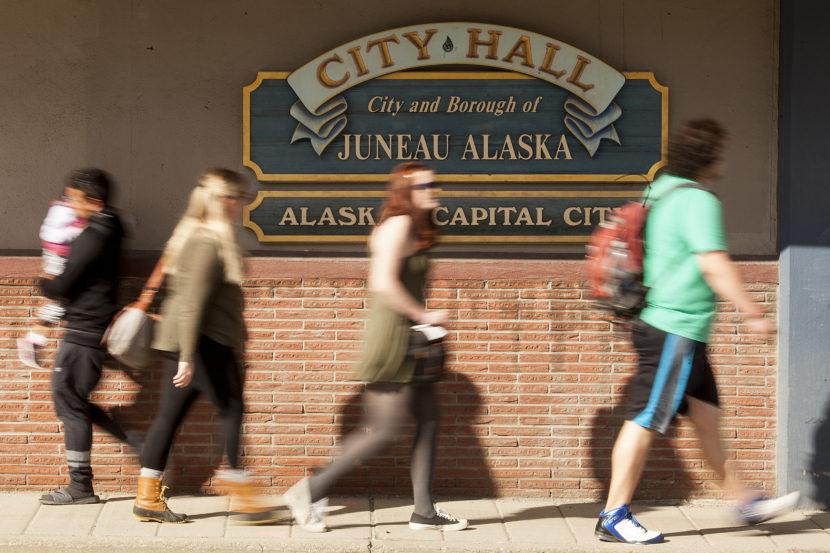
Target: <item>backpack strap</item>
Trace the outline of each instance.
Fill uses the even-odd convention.
[[[716,197],[718,196],[709,188],[705,186],[695,182],[689,182],[678,185],[665,193],[664,192],[664,196],[670,192],[678,189],[687,188],[702,190],[711,194]]]
[[[649,208],[653,207],[656,202],[679,189],[688,188],[702,190],[711,194],[716,197],[718,196],[707,187],[695,182],[686,182],[673,187],[666,191],[649,205]],[[645,234],[648,221],[648,212],[642,226],[643,250],[643,262],[645,267]],[[654,282],[661,281],[664,277],[672,268],[676,261],[672,260],[662,273]],[[648,193],[646,193],[642,204],[645,206],[648,197]]]
[[[688,188],[701,190],[709,193],[716,197],[718,196],[709,188],[696,182],[688,181],[677,185],[667,190],[661,195],[653,201],[650,207],[659,200],[668,195],[672,192],[679,189]],[[647,205],[651,190],[651,183],[649,183],[642,196],[642,201],[644,206]]]

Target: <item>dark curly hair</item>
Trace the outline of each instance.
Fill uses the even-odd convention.
[[[67,186],[81,190],[88,198],[102,201],[106,205],[111,196],[112,187],[112,180],[108,173],[102,170],[95,168],[85,168],[72,171],[67,180]]]
[[[720,123],[710,118],[699,118],[688,121],[673,132],[669,139],[667,172],[673,175],[691,180],[695,180],[700,177],[704,170],[720,159],[722,155],[724,144],[728,136],[727,132]]]

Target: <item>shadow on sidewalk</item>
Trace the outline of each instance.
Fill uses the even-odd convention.
[[[772,521],[751,526],[747,526],[742,524],[737,523],[733,525],[674,532],[668,532],[664,533],[665,538],[690,536],[727,534],[750,531],[759,536],[775,535],[779,536],[784,535],[795,535],[803,533],[820,531],[821,527],[817,523],[809,518],[805,518],[797,521],[782,521],[778,522]]]
[[[701,485],[684,466],[683,461],[688,455],[679,455],[673,442],[678,436],[678,422],[674,421],[665,436],[656,436],[652,444],[640,482],[635,491],[634,500],[665,500],[681,502],[687,500],[690,496],[691,490]],[[591,422],[590,454],[593,477],[600,486],[602,499],[607,496],[611,475],[611,459],[614,442],[625,420],[626,409],[623,403],[598,410]],[[695,453],[702,458],[703,452],[696,448]],[[628,385],[626,385],[626,394],[622,397],[627,397]]]
[[[715,507],[723,512],[722,523],[726,521],[727,525],[708,528],[693,529],[673,532],[664,532],[664,536],[668,539],[675,537],[754,532],[757,536],[777,535],[791,535],[820,532],[827,524],[807,518],[796,520],[771,521],[751,526],[736,522],[732,525],[728,506]],[[479,525],[516,522],[520,521],[551,520],[556,518],[581,519],[595,520],[602,507],[602,503],[564,503],[530,507],[507,514],[502,518],[470,519],[471,526]],[[638,503],[633,507],[637,516],[645,515],[651,512],[667,509],[665,505]],[[684,517],[681,513],[677,511],[677,517]],[[823,513],[816,516],[822,517]]]

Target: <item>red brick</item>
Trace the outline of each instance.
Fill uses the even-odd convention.
[[[429,308],[451,308],[448,376],[437,386],[444,406],[435,492],[458,495],[493,489],[497,495],[587,500],[600,498],[608,481],[610,449],[623,420],[611,410],[624,402],[625,383],[637,366],[627,326],[594,309],[579,277],[571,280],[509,279],[486,280],[446,279],[431,282],[427,292]],[[246,349],[247,378],[243,446],[244,462],[262,473],[262,485],[282,490],[338,453],[342,431],[357,428],[361,416],[360,394],[364,385],[350,380],[362,346],[367,292],[364,279],[306,278],[252,278],[243,282],[249,340]],[[35,278],[0,277],[0,324],[7,332],[0,339],[0,377],[6,385],[0,391],[0,463],[4,468],[0,488],[41,490],[66,483],[62,438],[51,402],[50,370],[24,370],[17,364],[14,339],[32,325],[33,307],[43,302],[35,287]],[[751,335],[733,306],[721,303],[718,308],[710,350],[723,399],[723,435],[735,467],[768,490],[775,487],[777,340]],[[657,439],[637,497],[646,499],[723,498],[714,474],[707,468],[690,424],[682,418],[666,438]],[[207,400],[197,402],[181,430],[171,462],[171,474],[182,491],[212,490],[209,476],[222,453],[219,419]],[[107,409],[141,400],[139,420],[146,430],[155,411],[161,375],[159,366],[137,373],[136,381],[117,367],[108,368],[93,397]],[[391,494],[409,493],[408,466],[413,425],[406,425],[400,443],[344,480],[340,488],[359,493],[370,484]],[[99,489],[134,493],[136,470],[131,453],[113,439],[96,431],[92,450]],[[776,312],[777,285],[762,283],[749,286],[770,313]],[[52,343],[42,351],[49,367],[63,329],[51,330]],[[142,279],[133,278],[123,283],[124,298],[136,295]],[[385,477],[373,472],[383,466]]]

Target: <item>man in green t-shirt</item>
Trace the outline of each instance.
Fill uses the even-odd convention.
[[[654,435],[665,433],[677,413],[687,414],[698,433],[705,456],[723,482],[723,487],[738,501],[738,516],[743,522],[752,524],[764,521],[794,507],[798,499],[798,492],[777,498],[766,498],[744,485],[726,464],[726,457],[719,435],[719,405],[717,389],[706,351],[717,295],[737,305],[751,331],[767,335],[774,330],[771,322],[745,292],[739,275],[727,252],[720,202],[705,186],[722,175],[725,132],[719,123],[710,119],[697,119],[687,123],[672,135],[669,145],[667,170],[646,190],[646,201],[651,205],[645,230],[644,284],[649,288],[644,309],[632,325],[632,337],[638,356],[638,369],[629,384],[627,419],[618,436],[612,454],[612,473],[607,502],[596,525],[595,536],[602,540],[644,544],[664,541],[662,532],[646,530],[631,514],[629,504],[639,481]]]

